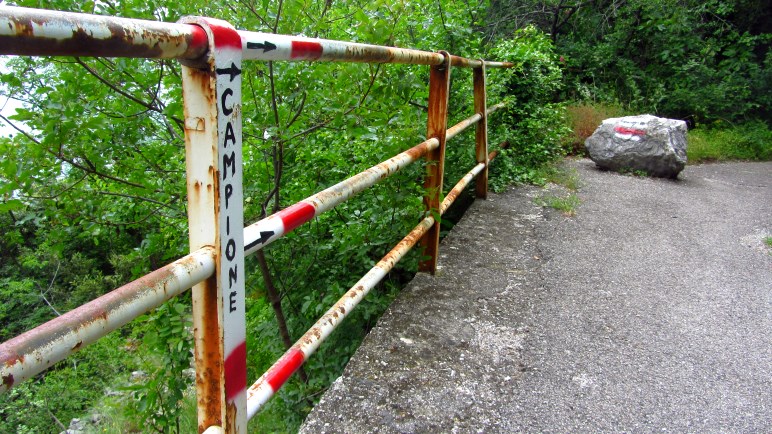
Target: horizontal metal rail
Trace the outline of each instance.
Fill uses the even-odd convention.
[[[172,297],[203,281],[214,273],[214,249],[202,248],[86,304],[10,340],[0,344],[0,375],[2,382],[0,393],[7,391],[15,384],[30,378],[112,331],[126,324],[138,316],[159,306]],[[346,200],[420,158],[438,145],[437,139],[430,139],[410,149],[365,171],[305,199],[273,215],[244,228],[245,254],[253,253],[315,217],[331,209]],[[481,114],[476,114],[447,129],[447,138],[452,138],[481,119]],[[487,108],[486,113],[491,114],[504,107],[505,102]]]
[[[0,392],[6,391],[16,384],[33,376],[130,321],[208,278],[215,272],[214,249],[203,248],[146,275],[23,334],[0,344],[0,374],[2,381]]]
[[[44,55],[67,56],[95,56],[116,57],[198,59],[204,56],[208,50],[206,34],[202,28],[192,25],[131,19],[47,10],[0,6],[0,54],[36,56]]]
[[[329,210],[348,199],[424,156],[429,151],[435,149],[439,146],[439,141],[434,138],[425,141],[408,150],[401,153],[394,157],[368,169],[270,216],[246,227],[244,231],[245,253],[249,255],[262,248],[304,223]],[[478,113],[460,122],[447,130],[446,140],[452,138],[468,127],[480,121],[482,116]],[[486,110],[488,115],[492,114],[504,107],[507,103],[501,103],[490,107]]]
[[[153,58],[174,58],[186,61],[195,61],[203,58],[208,50],[208,39],[203,29],[197,25],[159,22],[75,13],[4,6],[0,6],[0,54],[37,56],[44,55],[69,56],[95,56]],[[323,61],[416,64],[423,65],[442,65],[445,61],[441,54],[433,52],[322,39],[244,31],[239,31],[240,40],[230,41],[241,49],[245,60]],[[456,67],[476,68],[482,66],[483,61],[451,55],[451,64]],[[513,63],[484,61],[486,68],[511,68]]]
[[[247,418],[252,418],[260,409],[265,404],[318,348],[337,326],[414,246],[435,223],[433,215],[428,215],[386,255],[344,294],[304,335],[247,390]],[[485,163],[479,163],[458,182],[445,197],[440,207],[440,214],[444,214],[458,196],[485,167]],[[492,152],[488,155],[491,162],[499,152]],[[506,147],[508,143],[504,142],[501,146]]]

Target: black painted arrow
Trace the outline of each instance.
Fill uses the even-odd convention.
[[[277,46],[267,41],[264,41],[264,43],[259,43],[247,42],[247,48],[250,49],[263,49],[263,53],[270,51],[271,51],[277,48]]]
[[[245,246],[245,250],[248,250],[255,246],[259,244],[263,244],[270,239],[270,237],[274,235],[276,233],[273,231],[260,231],[260,238]]]
[[[230,75],[230,81],[232,82],[236,76],[240,75],[241,71],[235,64],[236,63],[232,63],[232,65],[228,68],[217,68],[215,72],[219,75],[223,75],[227,74]]]

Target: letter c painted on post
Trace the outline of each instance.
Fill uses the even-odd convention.
[[[233,96],[233,92],[234,93],[232,89],[229,88],[224,90],[222,95],[221,97],[221,101],[222,111],[224,115],[228,116],[233,112],[233,108],[228,108],[226,104],[227,97],[229,96]]]

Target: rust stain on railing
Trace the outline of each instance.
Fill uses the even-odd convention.
[[[252,253],[424,156],[430,160],[426,194],[427,214],[410,232],[322,316],[312,328],[248,390],[247,409],[250,418],[305,361],[344,318],[422,237],[436,266],[439,218],[475,177],[482,173],[477,185],[478,195],[487,192],[487,166],[499,152],[491,152],[486,161],[487,139],[486,116],[504,107],[505,102],[485,109],[485,68],[510,68],[512,63],[471,59],[444,53],[293,36],[234,30],[228,23],[208,18],[183,18],[184,23],[169,23],[13,7],[0,7],[0,54],[174,58],[198,72],[187,80],[188,85],[209,89],[219,75],[212,61],[234,54],[246,60],[327,61],[431,65],[427,140],[397,155],[258,222],[244,228],[244,254]],[[221,319],[222,313],[217,284],[218,242],[206,238],[210,205],[216,217],[218,195],[217,184],[218,172],[213,161],[187,144],[192,139],[200,146],[210,146],[206,139],[223,126],[224,115],[214,109],[219,101],[213,90],[200,92],[184,91],[189,203],[191,230],[191,254],[0,345],[0,393],[38,373],[99,338],[197,284],[194,291],[196,383],[199,394],[199,432],[222,431],[235,432],[245,428],[233,422],[245,407],[242,394],[237,405],[232,395],[221,412],[228,373],[240,373],[241,369],[226,370]],[[477,123],[476,166],[459,181],[440,202],[445,142]],[[451,67],[475,68],[475,114],[447,129],[447,102]],[[208,47],[215,36],[225,41],[223,52]],[[240,144],[240,126],[232,139]],[[233,75],[242,74],[234,62]]]
[[[197,26],[100,16],[84,14],[11,7],[1,7],[0,12],[0,54],[73,56],[82,55],[87,47],[89,56],[150,58],[169,58],[196,59],[203,56],[207,51],[206,36],[203,30]]]
[[[103,336],[187,289],[195,283],[214,273],[214,252],[208,248],[204,248],[60,316],[25,333],[0,344],[0,358],[3,386],[0,392],[7,390],[15,384],[35,375],[88,344]]]

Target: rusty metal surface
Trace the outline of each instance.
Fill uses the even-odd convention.
[[[446,141],[451,139],[471,126],[477,124],[482,118],[481,113],[477,113],[469,118],[463,120],[455,125],[447,129],[446,136]]]
[[[514,64],[510,62],[503,62],[487,61],[480,59],[470,59],[457,56],[451,54],[451,63],[453,67],[475,68],[479,68],[484,65],[487,68],[510,68],[514,66]]]
[[[183,65],[181,69],[184,114],[186,127],[185,136],[186,184],[187,189],[188,235],[191,250],[207,245],[218,251],[216,231],[217,176],[214,169],[218,164],[215,152],[217,148],[210,143],[217,138],[217,120],[215,78],[209,69],[192,68]],[[217,291],[217,278],[213,276],[194,286],[191,291],[194,346],[194,361],[196,368],[196,389],[198,428],[199,433],[211,425],[223,426],[222,404],[224,400],[223,388],[224,381],[221,333],[218,312],[219,299]]]
[[[440,145],[436,138],[431,138],[383,162],[303,200],[298,204],[307,204],[313,208],[314,212],[310,217],[317,216],[333,208],[346,200],[417,160]],[[245,253],[249,255],[269,244],[288,232],[282,222],[281,213],[277,213],[246,227],[244,231],[245,245],[249,246]],[[271,233],[270,237],[265,237],[266,233]]]
[[[196,59],[202,57],[207,51],[206,37],[201,28],[191,25],[121,18],[66,12],[4,6],[0,6],[0,54],[39,56],[44,55],[71,56],[87,56]]]
[[[480,162],[440,202],[445,142],[473,124],[486,131],[486,116],[505,106],[501,103],[486,110],[484,97],[478,101],[478,70],[512,67],[511,63],[468,59],[442,52],[436,53],[391,47],[250,32],[236,32],[226,23],[206,18],[177,24],[0,6],[0,54],[175,58],[200,69],[184,68],[186,145],[188,157],[188,189],[191,230],[191,254],[16,338],[0,345],[2,392],[35,375],[101,337],[194,285],[193,298],[197,396],[199,409],[199,432],[223,431],[218,425],[225,424],[227,432],[243,432],[247,426],[241,408],[247,403],[249,418],[260,408],[394,265],[422,238],[432,260],[423,270],[435,272],[439,226],[436,222],[474,177],[486,169],[488,162]],[[288,353],[247,392],[228,393],[228,377],[246,377],[246,366],[227,369],[231,355],[241,355],[240,339],[223,337],[224,295],[214,271],[222,272],[223,243],[215,235],[219,210],[229,202],[217,203],[229,193],[218,186],[217,156],[195,151],[218,143],[226,128],[225,119],[216,109],[222,88],[215,72],[216,49],[235,52],[234,57],[257,60],[329,61],[431,65],[429,112],[426,141],[386,161],[310,197],[287,210],[244,228],[245,255],[253,252],[314,217],[330,209],[423,156],[429,158],[426,202],[429,215],[334,305]],[[447,109],[451,66],[475,68],[475,114],[447,130]],[[212,41],[224,30],[231,32],[222,47]],[[231,88],[229,102],[237,103]],[[244,281],[242,262],[240,276],[237,280]],[[486,153],[478,149],[478,160]],[[234,119],[227,119],[229,129]],[[241,394],[250,396],[242,402]]]
[[[213,286],[206,284],[205,280],[214,273],[214,255],[211,247],[205,247],[144,277],[119,288],[107,295],[9,341],[0,345],[0,360],[4,365],[1,371],[4,382],[1,393],[15,384],[39,373],[73,352],[67,349],[76,350],[128,322],[133,318],[122,318],[120,324],[104,328],[96,327],[99,332],[90,331],[94,326],[84,324],[86,334],[94,337],[90,340],[79,339],[80,319],[97,318],[103,312],[89,314],[95,306],[120,305],[118,297],[133,293],[141,289],[162,291],[167,286],[175,291],[167,297],[144,304],[147,310],[157,307],[169,298],[195,285],[201,284],[200,291],[205,293],[213,291]],[[439,143],[437,139],[429,139],[402,153],[351,178],[306,199],[308,203],[318,205],[318,213],[326,211],[425,155],[429,150],[437,147]],[[166,276],[166,271],[179,269],[180,264],[187,264],[193,279],[186,282],[174,280],[153,282],[159,279],[158,275]],[[196,332],[197,340],[214,341],[219,331],[210,321],[203,324]],[[218,365],[197,372],[197,384],[211,380],[212,373],[221,370]],[[200,316],[215,315],[216,301],[202,305],[194,302],[194,308],[199,304],[201,311]],[[449,135],[452,130],[457,135],[463,125],[469,126],[480,115],[475,115],[447,130]],[[207,184],[193,182],[189,189],[194,192],[207,190]],[[28,359],[28,354],[37,356],[38,362],[27,362],[14,367],[14,361]],[[245,243],[248,243],[247,228],[259,236],[259,230],[255,230],[263,220],[245,228]],[[488,109],[491,113],[505,104],[499,104]],[[145,303],[140,300],[126,300],[127,305],[134,303]],[[493,151],[489,159],[494,159],[497,151]],[[50,339],[43,339],[47,334],[53,334]],[[191,258],[204,258],[200,261],[192,261]],[[208,352],[220,351],[218,346]],[[256,252],[257,248],[245,253]],[[206,357],[203,353],[196,357]]]
[[[409,49],[304,37],[240,31],[244,42],[244,58],[252,60],[273,61],[333,61],[375,63],[394,63],[428,65],[441,65],[444,61],[444,57],[438,53]]]
[[[431,138],[387,160],[301,201],[297,204],[307,204],[313,207],[314,212],[313,216],[317,216],[333,208],[358,193],[384,179],[439,147],[439,139]],[[247,226],[244,230],[245,254],[249,255],[263,248],[288,233],[282,221],[282,213],[278,213]],[[446,141],[452,138],[481,119],[481,114],[476,114],[445,130]],[[506,106],[507,103],[499,103],[487,109],[488,116]]]
[[[486,79],[485,65],[481,61],[481,66],[473,69],[473,88],[474,108],[475,112],[482,114],[482,119],[476,124],[475,139],[476,143],[475,150],[476,159],[478,163],[482,163],[484,167],[476,179],[475,189],[476,197],[483,199],[487,198],[488,186],[488,143]]]
[[[440,144],[437,149],[433,150],[427,154],[426,174],[424,181],[425,194],[423,199],[426,212],[436,214],[439,221],[438,211],[442,192],[445,157],[445,147],[447,132],[447,122],[450,87],[450,77],[452,68],[449,53],[443,51],[446,61],[443,66],[434,66],[430,69],[427,124],[427,137],[437,138]],[[438,220],[423,237],[421,241],[423,252],[422,256],[427,258],[419,263],[419,270],[433,274],[436,272],[439,246],[440,225]]]
[[[488,108],[486,111],[487,115],[489,116],[494,113],[507,106],[509,102],[502,102]]]
[[[40,56],[41,55],[155,58],[173,58],[192,61],[202,58],[208,51],[207,36],[202,29],[195,25],[120,18],[87,14],[5,6],[0,8],[0,54]],[[294,36],[245,31],[238,31],[242,39],[244,60],[327,61],[377,63],[395,63],[425,65],[442,65],[446,60],[440,53],[409,49]],[[458,67],[476,68],[483,64],[481,60],[469,59],[451,55],[451,65]],[[487,68],[512,68],[512,63],[484,61]]]
[[[291,354],[302,354],[303,362],[315,352],[319,346],[332,332],[336,327],[386,275],[422,237],[434,224],[434,218],[430,215],[425,218],[385,256],[341,297],[293,346],[290,350],[253,384],[248,390],[248,417],[253,417],[268,400],[276,393],[283,383],[274,386],[270,380],[270,374],[281,369],[281,365]]]
[[[87,345],[188,289],[194,284],[203,281],[214,273],[214,251],[210,248],[203,248],[151,273],[10,340],[0,344],[0,376],[2,380],[1,392],[7,391],[14,385],[39,373]]]
[[[473,179],[478,178],[479,176],[490,164],[498,155],[500,151],[496,150],[488,154],[487,167],[485,163],[479,163],[475,166],[457,182],[454,186],[446,195],[440,207],[440,214],[444,214],[447,210]],[[509,143],[505,141],[499,145],[500,149],[504,149],[508,147]]]
[[[245,49],[244,58],[254,60],[315,61],[330,61],[376,63],[391,63],[441,66],[447,61],[441,53],[409,49],[304,37],[241,31]],[[465,67],[479,67],[482,61],[450,56],[452,66]],[[490,68],[509,68],[514,64],[503,62],[486,62],[486,66]]]
[[[429,214],[388,253],[343,295],[287,352],[248,389],[247,413],[250,420],[278,390],[284,383],[272,384],[270,375],[283,368],[283,364],[295,354],[302,354],[302,360],[293,368],[292,373],[313,354],[337,326],[412,248],[427,232],[435,224],[435,218]],[[439,208],[440,214],[444,214],[458,196],[483,169],[484,164],[478,164],[460,180],[445,197]],[[493,160],[499,152],[495,151],[489,155],[489,161]],[[504,149],[508,144],[504,142],[500,146]],[[284,381],[290,377],[286,374]]]
[[[197,125],[185,133],[190,247],[194,249],[201,245],[213,245],[216,250],[216,276],[193,288],[193,317],[195,344],[196,384],[198,407],[198,431],[202,432],[211,425],[221,425],[228,434],[246,432],[246,345],[244,245],[243,234],[243,172],[241,122],[241,66],[242,42],[240,36],[229,23],[211,18],[185,17],[181,21],[186,24],[195,24],[206,32],[210,49],[205,63],[191,67],[183,66],[183,91],[186,125]]]

